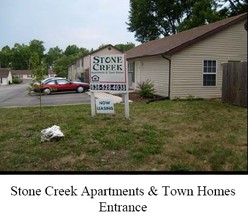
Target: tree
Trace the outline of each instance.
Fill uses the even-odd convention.
[[[32,75],[34,79],[34,80],[39,81],[43,80],[43,70],[42,66],[43,62],[39,56],[40,55],[36,52],[34,52],[30,58],[30,62],[32,71]]]
[[[66,56],[75,55],[80,55],[84,53],[84,52],[88,50],[84,48],[80,48],[75,45],[71,45],[67,46],[67,47],[64,53]]]
[[[31,54],[36,53],[37,53],[37,54],[41,60],[44,56],[45,48],[43,44],[45,43],[42,41],[40,41],[35,39],[29,42],[29,47]]]
[[[32,76],[34,81],[39,82],[40,85],[42,85],[42,81],[44,78],[45,73],[47,72],[46,65],[46,64],[43,59],[40,58],[40,54],[37,52],[33,52],[31,58],[30,56],[30,61],[32,72]],[[42,115],[42,93],[41,88],[39,92],[40,108],[40,118]]]
[[[57,76],[63,77],[67,77],[68,75],[68,67],[74,63],[75,61],[75,57],[71,55],[72,56],[69,56],[63,55],[61,58],[57,59],[54,63],[53,69]]]
[[[67,77],[68,73],[68,67],[74,63],[79,58],[87,55],[89,52],[88,50],[84,48],[80,48],[75,45],[69,45],[66,49],[64,53],[60,58],[55,61],[54,62],[53,69],[55,72],[57,76],[66,77]]]
[[[16,43],[12,49],[13,56],[12,57],[12,67],[13,69],[22,70],[30,69],[30,61],[31,53],[30,49],[28,45]]]
[[[180,0],[172,0],[174,1],[169,0],[163,1],[165,0],[154,0],[155,7],[155,11],[154,13],[156,16],[157,21],[156,22],[158,26],[160,31],[160,35],[165,36],[166,36],[177,33],[178,32],[177,28],[178,26],[183,20],[185,16],[188,17],[192,7],[193,3],[194,5],[194,0],[186,0],[188,1]]]
[[[0,50],[0,69],[1,67],[4,68],[11,68],[12,57],[13,55],[11,50],[9,46],[5,46],[1,49],[3,50]]]
[[[178,25],[182,20],[184,15],[192,5],[192,0],[187,1],[173,0],[130,0],[129,23],[127,23],[129,32],[135,32],[135,36],[137,40],[143,43],[152,40],[159,38],[161,36],[167,36],[176,33],[176,29]]]
[[[223,13],[219,13],[218,8],[221,6],[217,1],[213,0],[196,0],[187,16],[178,26],[178,30],[179,32],[185,30],[200,26],[205,24],[214,22],[225,18],[227,14]]]
[[[50,48],[45,57],[46,57],[46,61],[49,68],[52,67],[55,61],[62,57],[63,53],[63,51],[57,46],[58,47]]]
[[[45,47],[43,45],[43,41],[36,40],[32,40],[28,45],[23,44],[15,43],[13,48],[11,50],[9,46],[4,46],[0,52],[1,67],[7,67],[20,70],[31,69],[30,59],[33,53],[37,53],[37,54],[41,60],[44,56]]]
[[[129,26],[128,29],[131,32],[135,32],[135,37],[138,41],[143,43],[150,40],[153,40],[160,37],[160,34],[157,26],[154,12],[154,8],[152,2],[152,0],[130,0],[129,23],[126,24]]]
[[[232,16],[247,12],[247,1],[245,0],[220,0],[220,3],[224,4],[225,6],[223,10],[224,11],[226,12],[227,16]]]
[[[134,45],[132,42],[128,42],[125,44],[117,44],[113,46],[120,50],[124,52],[130,50],[128,49],[133,49],[131,48],[135,47],[135,43]],[[101,44],[98,48],[98,50],[103,48],[111,44]],[[95,51],[93,49],[92,48],[91,52]]]
[[[192,0],[182,1],[184,0],[130,0],[129,23],[127,23],[129,32],[134,32],[137,40],[142,43],[162,37],[166,36],[201,25],[217,21],[230,16],[242,13],[247,11],[247,5],[245,0]]]
[[[98,48],[97,50],[99,50],[109,45],[110,44],[101,44]],[[94,52],[93,48],[91,51],[92,52]]]
[[[127,44],[116,44],[115,47],[124,52],[125,52],[135,47],[135,44],[130,42],[127,42]]]

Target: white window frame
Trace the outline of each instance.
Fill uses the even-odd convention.
[[[202,62],[202,86],[205,88],[217,87],[217,81],[218,63],[216,59],[211,59],[212,58],[208,59],[204,59]],[[214,72],[205,72],[205,67],[204,65],[205,61],[215,61],[216,64],[215,65],[216,71]],[[215,85],[204,85],[204,75],[215,75]]]
[[[128,62],[128,73],[132,74],[132,83],[135,83],[135,62]]]

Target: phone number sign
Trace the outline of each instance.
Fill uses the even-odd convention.
[[[127,85],[126,64],[126,56],[124,55],[103,55],[101,56],[91,56],[90,59],[90,87],[91,91],[126,91],[127,89]]]

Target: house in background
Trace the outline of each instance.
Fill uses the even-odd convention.
[[[52,69],[48,69],[48,77],[55,77],[56,75],[56,74]]]
[[[174,35],[145,43],[127,51],[128,68],[129,76],[129,87],[133,89],[138,89],[138,83],[150,80],[155,85],[156,94],[172,99],[179,98],[185,98],[192,96],[203,98],[220,98],[222,93],[222,63],[247,61],[247,13],[232,17],[213,23],[184,31]]]
[[[14,70],[2,68],[2,70],[0,67],[0,85],[5,85],[12,84],[14,76],[22,80],[32,80],[32,70]],[[47,73],[44,77],[45,78],[49,77],[53,77],[57,75],[50,69],[49,69]]]
[[[12,75],[13,77],[17,77],[23,80],[32,80],[32,70],[11,70]],[[48,71],[46,75],[44,75],[44,78],[50,77],[54,77],[56,76],[55,71],[54,73],[52,69],[48,69]]]
[[[72,80],[73,81],[79,81],[81,80],[88,83],[90,82],[89,77],[90,60],[90,56],[95,55],[93,56],[102,55],[114,55],[123,54],[123,52],[117,48],[110,44],[92,52],[88,55],[84,57],[80,58],[73,64],[68,68],[68,79]]]
[[[32,79],[32,70],[11,70],[12,75],[13,77],[17,77],[23,80],[28,80]]]
[[[1,69],[0,67],[0,85],[8,85],[12,83],[12,77],[11,70],[9,69],[3,69],[5,68]]]
[[[84,79],[84,64],[83,66],[84,62],[84,58],[82,57],[78,59],[75,64],[76,74],[76,75],[79,80],[80,81],[82,81],[83,83]]]
[[[80,58],[75,62],[77,63],[72,64],[68,69],[68,79],[72,81],[81,81],[82,79],[83,71],[83,67],[81,63],[82,58]],[[79,63],[79,67],[78,65]]]

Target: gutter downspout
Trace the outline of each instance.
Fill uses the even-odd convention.
[[[171,59],[168,58],[164,56],[164,55],[163,53],[162,58],[163,58],[169,61],[169,79],[168,92],[168,96],[170,100],[171,90]]]

